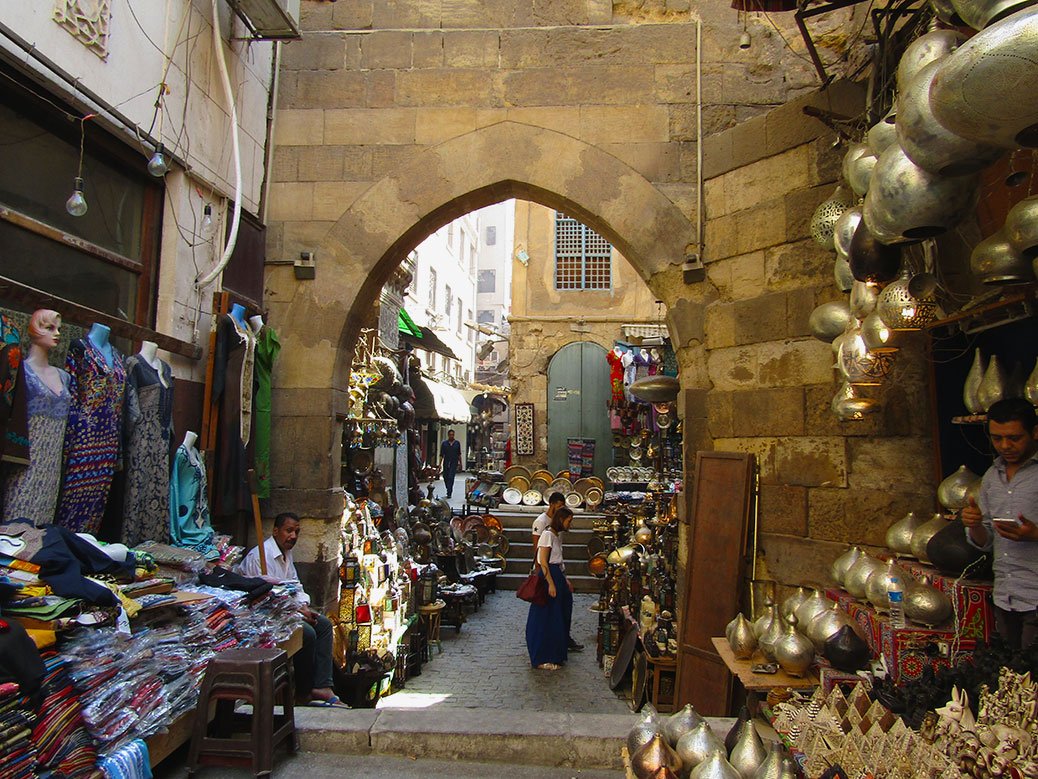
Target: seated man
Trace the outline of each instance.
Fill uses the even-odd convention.
[[[304,619],[303,646],[294,659],[296,691],[309,691],[308,695],[301,695],[316,705],[334,706],[340,702],[332,688],[332,624],[325,616],[309,609],[309,596],[301,590],[297,597],[300,611]],[[272,534],[264,543],[267,570],[266,579],[276,583],[300,581],[292,558],[292,550],[298,540],[300,529],[299,517],[291,512],[284,512],[275,518]],[[257,546],[250,551],[239,566],[237,571],[243,576],[262,577]]]

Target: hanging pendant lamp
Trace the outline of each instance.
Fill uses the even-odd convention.
[[[983,283],[989,285],[1000,285],[1032,283],[1036,280],[1031,261],[1025,258],[1008,239],[1005,227],[977,244],[970,255],[970,270]]]
[[[883,244],[875,238],[864,219],[859,222],[852,239],[848,259],[853,276],[856,280],[881,284],[885,283],[896,277],[901,266],[901,250],[899,246]]]
[[[885,325],[893,331],[906,331],[919,330],[936,320],[938,315],[938,307],[936,299],[932,295],[920,298],[912,294],[909,288],[911,274],[906,270],[898,279],[887,286],[880,295],[876,310]]]
[[[1004,230],[1006,236],[1016,251],[1029,261],[1038,258],[1038,196],[1032,196],[1017,203],[1009,212],[1005,221]]]

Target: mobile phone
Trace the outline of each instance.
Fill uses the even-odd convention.
[[[1019,518],[1013,517],[993,517],[992,520],[994,523],[998,523],[1011,526],[1020,526],[1021,522]]]

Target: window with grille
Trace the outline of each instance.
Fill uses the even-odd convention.
[[[555,222],[555,290],[611,290],[611,246],[605,239],[577,220],[556,211]]]
[[[453,299],[452,290],[450,285],[446,285],[445,290],[445,305],[444,314],[450,315],[453,303]]]
[[[437,297],[436,293],[437,291],[437,275],[435,269],[430,269],[429,278],[430,284],[429,288],[428,305],[430,310],[435,310]]]

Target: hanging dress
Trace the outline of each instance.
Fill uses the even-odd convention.
[[[10,317],[0,312],[0,461],[24,466],[29,464],[29,437],[26,381],[21,368],[24,356],[21,349],[19,331]]]
[[[122,420],[125,385],[124,356],[112,346],[112,365],[108,365],[103,352],[87,338],[75,340],[70,346],[66,360],[66,369],[71,377],[70,390],[72,401],[65,441],[66,472],[57,516],[58,524],[74,532],[96,533],[101,524],[114,472],[120,457]]]
[[[122,542],[132,547],[148,540],[164,543],[168,541],[170,446],[172,427],[173,381],[170,365],[161,361],[158,370],[138,354],[126,359],[126,393],[125,446],[126,484],[122,533]]]
[[[610,406],[622,405],[624,398],[624,369],[621,356],[611,350],[606,353],[606,358],[610,368],[610,383],[611,397]]]
[[[22,373],[26,386],[30,448],[30,459],[28,467],[10,467],[4,480],[4,494],[3,521],[7,522],[22,518],[29,519],[37,527],[53,523],[61,481],[62,455],[71,400],[69,374],[58,368],[62,385],[61,394],[55,394],[35,373],[27,362],[22,362]]]
[[[219,517],[231,516],[239,512],[251,512],[251,495],[248,482],[248,458],[246,448],[251,436],[253,401],[254,363],[256,336],[248,325],[242,325],[229,315],[224,315],[218,325],[214,361],[213,386],[212,398],[219,409],[214,476],[212,513]]]
[[[173,471],[169,483],[169,503],[168,507],[169,527],[168,531],[175,546],[193,549],[203,554],[209,559],[219,558],[219,553],[213,544],[214,532],[210,523],[210,515],[207,500],[207,486],[205,466],[202,454],[193,447],[182,445],[178,447],[173,460]]]
[[[258,333],[255,354],[255,377],[256,381],[254,427],[254,461],[257,479],[257,495],[261,498],[269,498],[271,490],[270,466],[271,405],[273,365],[281,348],[277,333],[267,325]]]

